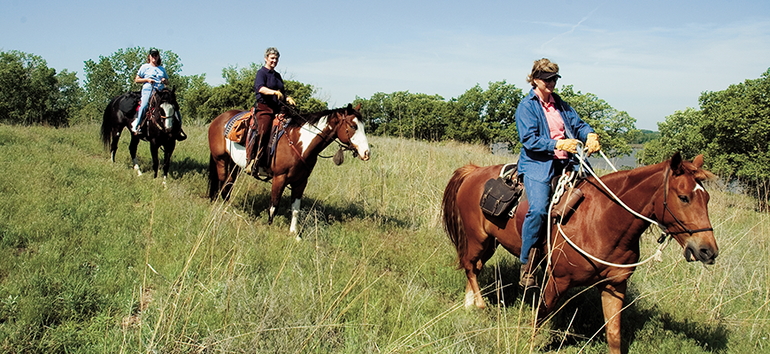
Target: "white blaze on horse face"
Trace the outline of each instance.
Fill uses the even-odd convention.
[[[696,185],[693,191],[694,192],[696,192],[700,190],[701,191],[705,192],[705,189],[698,183],[696,183]]]
[[[166,127],[166,129],[170,129],[173,127],[175,112],[174,106],[169,103],[165,102],[160,105],[160,106],[166,114],[164,123]]]
[[[369,150],[368,140],[365,134],[364,130],[364,126],[362,122],[357,118],[353,119],[357,125],[357,129],[354,135],[350,139],[351,143],[356,147],[358,154],[362,160],[367,161],[370,155]]]
[[[315,125],[311,124],[304,124],[300,132],[299,144],[301,149],[300,153],[304,155],[305,151],[310,147],[312,142],[315,137],[322,133],[322,131],[328,126],[327,116],[319,118],[321,119]]]

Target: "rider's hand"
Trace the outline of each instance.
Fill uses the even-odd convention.
[[[292,106],[296,106],[296,104],[293,98],[289,96],[287,96],[286,99],[287,103]]]
[[[588,155],[592,154],[600,150],[601,148],[598,138],[598,135],[595,133],[590,133],[587,135],[587,139],[585,144],[587,149]]]
[[[576,153],[577,151],[577,146],[579,142],[578,140],[574,139],[561,139],[557,141],[556,145],[556,149],[566,151],[572,153]]]
[[[274,95],[276,96],[279,101],[283,101],[284,97],[283,93],[280,91],[276,90],[275,92],[274,90]]]

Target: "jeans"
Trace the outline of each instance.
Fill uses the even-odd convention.
[[[524,185],[527,195],[529,207],[522,226],[522,243],[520,259],[523,265],[527,263],[530,249],[538,240],[544,225],[548,218],[548,209],[550,202],[550,183],[539,181],[529,178],[524,174]],[[562,173],[568,160],[554,160],[554,175],[558,175]]]

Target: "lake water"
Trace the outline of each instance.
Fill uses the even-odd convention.
[[[633,149],[632,154],[628,156],[609,158],[610,162],[619,170],[634,168],[640,166],[636,162],[636,154],[642,149]],[[497,143],[489,145],[493,154],[498,155],[510,155],[513,162],[518,160],[518,154],[512,154],[508,151],[508,147],[506,143]],[[607,170],[612,170],[612,168],[604,159],[600,154],[594,154],[588,159],[592,167],[596,169]]]

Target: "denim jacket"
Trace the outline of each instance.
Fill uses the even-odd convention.
[[[522,145],[518,166],[519,173],[524,174],[535,180],[547,183],[555,175],[554,166],[554,151],[557,140],[550,138],[550,130],[542,107],[539,99],[533,88],[528,95],[521,101],[515,113],[515,118],[520,141]],[[585,142],[588,134],[595,131],[579,117],[575,110],[554,93],[555,107],[559,112],[564,122],[566,137],[576,139]]]

